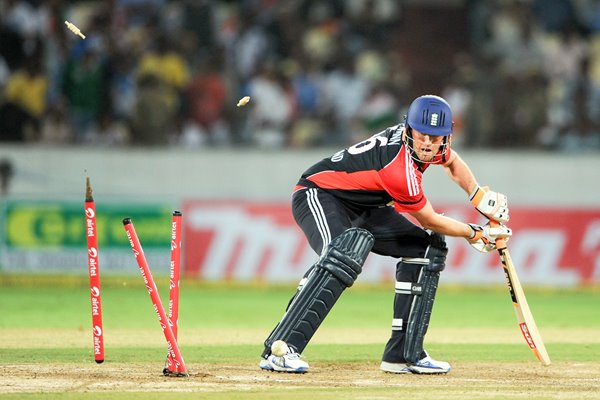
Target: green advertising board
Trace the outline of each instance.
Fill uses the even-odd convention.
[[[83,202],[19,200],[7,200],[0,205],[0,267],[6,270],[16,269],[37,270],[48,268],[68,270],[76,266],[85,265],[87,244],[84,209]],[[161,259],[169,255],[170,245],[172,206],[165,204],[159,204],[115,202],[96,204],[96,212],[98,245],[101,250],[101,257],[106,261],[118,255],[116,264],[120,265],[131,258],[131,248],[122,223],[123,219],[129,216],[132,220],[145,252],[159,254]]]
[[[4,224],[4,243],[9,248],[27,248],[32,250],[51,247],[68,248],[86,246],[85,223],[83,205],[79,203],[59,202],[19,201],[5,204],[3,218]],[[170,240],[171,209],[163,205],[155,205],[110,204],[110,205],[96,205],[97,230],[99,244],[104,248],[130,247],[122,223],[123,218],[130,217],[134,223],[137,232],[145,248],[169,246]]]

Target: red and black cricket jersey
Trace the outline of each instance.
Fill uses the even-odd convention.
[[[312,188],[317,187],[328,191],[342,201],[358,207],[382,207],[392,202],[398,212],[418,211],[425,206],[427,200],[422,189],[422,174],[430,164],[426,163],[419,163],[412,159],[410,152],[402,141],[403,123],[388,128],[366,140],[336,153],[332,156],[321,160],[303,173],[295,190],[305,187]],[[441,164],[450,158],[451,149],[447,145],[445,157],[439,152],[434,159],[433,164]]]

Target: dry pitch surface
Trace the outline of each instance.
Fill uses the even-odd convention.
[[[255,365],[208,365],[188,363],[191,374],[189,378],[165,378],[160,375],[154,365],[113,363],[100,366],[65,364],[39,365],[1,365],[0,387],[6,393],[89,392],[212,392],[280,389],[383,388],[395,388],[399,393],[404,391],[422,391],[444,393],[445,399],[492,398],[500,395],[512,398],[538,398],[598,399],[600,395],[600,365],[596,363],[559,363],[547,368],[543,368],[527,363],[453,363],[454,370],[447,375],[434,376],[385,374],[379,371],[376,362],[364,364],[322,364],[314,366],[308,374],[288,374],[259,371]],[[389,398],[382,394],[379,398]]]
[[[387,374],[379,371],[377,359],[364,363],[312,362],[310,372],[306,374],[288,374],[260,371],[256,362],[224,363],[203,364],[186,359],[190,378],[167,378],[160,375],[161,363],[124,363],[112,360],[98,366],[91,361],[83,363],[52,363],[48,364],[4,363],[0,366],[0,393],[97,393],[107,395],[112,392],[162,392],[216,395],[220,392],[243,395],[253,392],[264,393],[287,393],[286,398],[336,398],[336,393],[345,392],[344,398],[369,399],[391,399],[406,395],[426,395],[430,398],[465,399],[521,398],[526,399],[600,399],[600,362],[555,362],[549,367],[541,367],[533,357],[531,361],[509,362],[452,362],[453,370],[447,375],[428,376]],[[16,350],[25,343],[36,343],[28,347],[47,348],[58,344],[84,348],[89,339],[87,330],[73,332],[58,330],[50,331],[41,342],[39,332],[2,329],[0,335],[3,347]],[[481,330],[467,334],[463,331],[446,329],[431,332],[430,341],[438,343],[494,342],[515,343],[523,339],[512,330]],[[201,330],[190,333],[187,345],[198,345],[201,341],[219,344],[246,342],[260,343],[264,332],[245,331],[242,339],[235,333],[227,335],[220,331]],[[141,343],[161,345],[162,338],[154,332],[112,332],[111,340],[123,345]],[[592,331],[545,331],[547,342],[552,342],[566,336],[575,341],[582,339],[595,342],[600,340]],[[382,330],[373,330],[350,336],[347,331],[341,336],[350,343],[383,341],[387,333]],[[340,337],[339,332],[329,329],[319,333],[316,342],[329,343]],[[110,341],[107,345],[107,361],[110,357]]]

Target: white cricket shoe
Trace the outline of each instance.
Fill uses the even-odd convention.
[[[382,362],[380,366],[380,369],[385,372],[401,374],[405,373],[426,374],[446,374],[452,369],[449,363],[432,359],[426,351],[426,357],[418,361],[414,364]]]
[[[296,373],[304,373],[308,371],[309,365],[306,361],[301,358],[301,355],[290,348],[288,352],[282,356],[276,356],[272,354],[267,357],[267,359],[261,359],[259,363],[259,368],[265,370],[281,372]]]
[[[412,373],[409,366],[407,364],[403,363],[394,363],[383,361],[382,360],[380,367],[381,370],[385,372],[391,373],[402,374]]]
[[[426,357],[418,361],[414,364],[410,364],[409,368],[413,373],[420,374],[443,374],[447,373],[452,369],[449,363],[432,359],[426,351]]]
[[[273,371],[273,368],[268,359],[262,358],[261,359],[259,363],[259,368],[264,370]]]

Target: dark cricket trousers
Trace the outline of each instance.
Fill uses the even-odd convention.
[[[343,202],[325,190],[314,188],[307,188],[296,191],[292,197],[292,211],[295,219],[307,238],[312,249],[319,255],[328,243],[347,229],[353,227],[365,228],[374,236],[375,240],[372,252],[380,255],[398,258],[402,257],[417,258],[423,257],[427,248],[430,244],[429,235],[424,229],[414,224],[390,206],[375,208],[366,208],[360,209]],[[407,321],[413,295],[399,293],[397,289],[394,301],[394,318],[392,326],[392,335],[386,346],[383,357],[383,361],[394,362],[403,362],[404,326],[398,326],[398,321]],[[416,269],[397,268],[396,275],[396,282],[417,282],[420,270]]]

